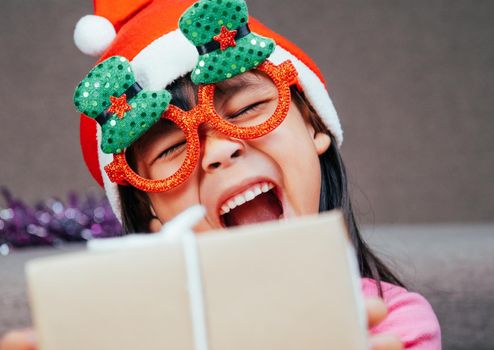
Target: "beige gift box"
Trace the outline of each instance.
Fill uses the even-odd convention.
[[[124,350],[128,349],[165,350],[232,350],[275,349],[290,350],[325,350],[332,349],[359,350],[367,348],[365,318],[354,256],[350,253],[345,224],[339,210],[327,214],[197,235],[193,243],[198,263],[195,270],[188,260],[184,241],[150,240],[150,244],[142,244],[135,247],[102,252],[88,251],[31,261],[27,266],[28,283],[34,322],[41,350]],[[194,288],[201,293],[190,293]]]

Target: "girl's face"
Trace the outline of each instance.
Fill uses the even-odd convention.
[[[323,133],[315,134],[312,126],[303,117],[293,100],[286,118],[275,130],[259,138],[248,140],[230,138],[203,124],[200,129],[201,156],[195,170],[185,183],[169,191],[160,193],[148,193],[153,209],[160,222],[164,223],[192,205],[201,204],[206,208],[206,217],[194,229],[201,231],[310,214],[318,213],[321,181],[319,160],[318,156],[326,151],[330,144],[330,137]],[[278,91],[269,78],[263,74],[248,72],[217,85],[214,103],[217,112],[233,123],[244,126],[248,125],[263,115],[272,113],[277,105]],[[179,129],[162,122],[160,132],[153,131],[143,136],[139,150],[134,153],[137,173],[153,180],[167,177],[170,170],[185,157],[185,149]],[[156,231],[160,227],[154,223],[150,228]],[[190,102],[195,100],[194,96],[190,96]]]

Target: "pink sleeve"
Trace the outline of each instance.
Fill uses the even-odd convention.
[[[375,327],[370,330],[371,334],[384,333],[392,333],[398,336],[402,341],[405,349],[418,350],[441,350],[441,338],[440,327],[436,316],[430,305],[425,298],[416,293],[409,292],[404,288],[387,283],[381,282],[385,301],[388,308],[388,315],[385,320]],[[366,297],[374,297],[378,296],[378,290],[375,281],[367,278],[362,278],[362,285],[363,292]]]

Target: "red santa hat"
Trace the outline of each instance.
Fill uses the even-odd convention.
[[[130,61],[137,80],[142,87],[151,90],[163,89],[176,79],[192,71],[197,63],[198,53],[196,47],[186,39],[178,27],[179,18],[196,0],[94,0],[94,15],[83,16],[75,26],[74,39],[77,47],[84,53],[95,56],[100,56],[98,63],[114,55],[124,56]],[[297,70],[300,83],[308,100],[326,125],[340,146],[343,140],[343,132],[335,109],[325,86],[324,78],[316,65],[302,50],[282,36],[274,32],[250,16],[249,25],[252,31],[275,40],[277,47],[268,59],[277,65],[289,58]],[[112,161],[112,155],[103,153],[100,148],[101,130],[95,120],[81,114],[80,123],[80,138],[84,159],[93,177],[105,190],[116,215],[120,217],[120,202],[116,184],[110,182],[103,168]]]

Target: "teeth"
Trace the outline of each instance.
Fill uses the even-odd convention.
[[[226,204],[222,206],[221,211],[223,213],[222,215],[227,213],[230,212],[230,209],[228,205]]]
[[[245,193],[245,198],[248,202],[249,201],[255,198],[256,196],[254,192],[252,191],[248,191],[246,192]]]
[[[237,207],[237,205],[234,200],[229,200],[227,203],[223,204],[220,210],[220,215],[223,215],[230,212],[230,210],[236,207]]]
[[[263,183],[261,187],[262,192],[267,192],[273,188],[274,188],[274,185],[270,183]]]
[[[241,195],[237,195],[234,199],[234,200],[238,207],[239,206],[243,204],[247,201],[244,197],[244,196],[240,194]]]
[[[247,202],[252,200],[260,194],[265,193],[269,191],[275,187],[272,183],[263,182],[253,186],[242,193],[237,195],[233,198],[229,199],[227,202],[222,205],[220,211],[220,216],[230,212],[233,209]]]

